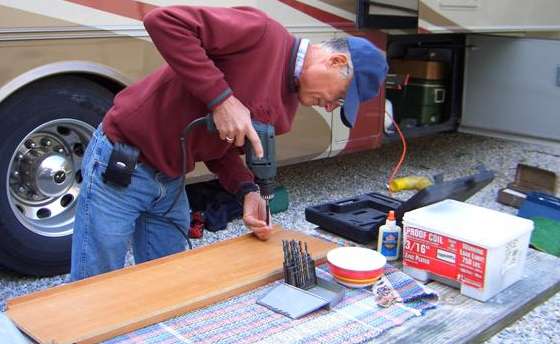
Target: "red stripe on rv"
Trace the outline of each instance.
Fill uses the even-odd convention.
[[[322,10],[317,8],[300,2],[295,0],[278,0],[278,1],[287,5],[316,19],[323,22],[328,24],[338,29],[355,35],[360,33],[356,30],[354,22],[347,19]]]
[[[142,20],[145,15],[151,10],[158,7],[152,5],[143,3],[138,1],[130,0],[65,0],[69,2],[85,6],[102,11],[131,18],[138,20]]]

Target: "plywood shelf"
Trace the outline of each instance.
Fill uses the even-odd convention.
[[[282,240],[299,240],[307,242],[311,253],[318,263],[323,262],[329,249],[335,248],[334,244],[293,231],[276,229],[268,241],[260,241],[250,234],[191,251],[181,253],[131,267],[13,299],[8,302],[6,314],[21,330],[39,343],[59,343],[98,342],[208,305],[258,287],[282,277]]]

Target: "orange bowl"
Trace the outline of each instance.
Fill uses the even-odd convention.
[[[344,278],[356,280],[366,280],[370,279],[377,278],[383,273],[383,268],[378,269],[369,271],[356,271],[340,268],[328,262],[327,261],[331,274]]]
[[[382,276],[380,275],[371,279],[361,279],[357,280],[353,279],[345,278],[337,275],[333,275],[336,279],[342,281],[350,283],[363,284],[369,284],[374,283]]]
[[[376,251],[370,249],[359,247],[339,247],[328,252],[327,257],[327,261],[330,272],[339,283],[352,287],[363,287],[368,286],[374,283],[380,278],[383,273],[386,262],[386,258],[381,254]]]

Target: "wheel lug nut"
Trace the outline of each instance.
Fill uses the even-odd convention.
[[[17,159],[20,160],[24,158],[22,157],[24,157],[22,153],[20,153],[17,155]]]
[[[22,186],[21,185],[18,189],[18,190],[20,193],[24,193],[25,192],[25,188]]]
[[[48,139],[45,138],[41,140],[41,144],[44,146],[48,146],[47,147],[51,145],[53,143]]]
[[[18,172],[17,170],[13,172],[13,176],[18,177],[20,173],[19,174],[19,170]]]
[[[34,141],[30,140],[27,140],[24,145],[28,149],[33,149],[37,147],[37,145]]]

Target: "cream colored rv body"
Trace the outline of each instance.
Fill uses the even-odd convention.
[[[30,109],[30,105],[50,97],[39,92],[56,91],[57,83],[80,84],[74,97],[97,94],[104,95],[101,104],[110,104],[109,94],[114,94],[127,85],[143,77],[164,62],[150,40],[142,24],[142,16],[154,7],[179,4],[215,6],[253,6],[261,9],[280,22],[295,35],[308,38],[315,43],[346,33],[285,3],[276,1],[146,1],[124,0],[116,1],[94,0],[0,0],[0,114],[4,128],[2,134],[0,200],[2,217],[10,219],[0,226],[0,232],[10,232],[2,237],[14,238],[11,242],[3,241],[7,247],[0,247],[0,261],[12,269],[31,274],[49,274],[65,271],[68,266],[69,238],[72,231],[74,209],[81,181],[80,163],[83,152],[98,120],[87,119],[74,110],[60,111],[57,118],[44,114],[51,104],[41,103]],[[320,108],[300,108],[291,132],[278,138],[278,157],[280,165],[335,155],[345,150],[356,150],[372,148],[380,145],[381,96],[372,115],[366,113],[361,117],[373,119],[375,123],[369,129],[362,123],[362,130],[353,137],[338,117]],[[351,24],[353,14],[338,7],[317,1],[306,1],[305,6],[324,6],[324,10]],[[188,178],[192,181],[210,178],[210,173],[200,165]],[[12,247],[20,247],[23,240],[30,247],[15,252]],[[46,246],[49,253],[41,253]],[[353,145],[347,144],[352,137]],[[69,92],[61,87],[60,92]]]
[[[556,0],[539,0],[535,1],[517,0],[420,0],[419,9],[419,21],[418,25],[421,30],[434,33],[455,32],[551,32],[560,30],[560,22],[558,18],[560,11],[560,2]]]
[[[537,32],[537,36],[550,37],[555,37],[560,29],[560,22],[558,18],[560,11],[560,2],[556,0],[539,0],[535,1],[517,0],[380,0],[372,1],[369,10],[369,15],[418,18],[417,25],[410,28],[423,33],[455,33],[459,32],[472,33],[508,33],[515,32],[520,33]]]
[[[353,0],[205,0],[0,0],[0,120],[0,236],[0,264],[23,273],[42,275],[61,273],[68,271],[71,236],[76,200],[81,184],[81,158],[93,131],[117,92],[161,65],[163,61],[143,27],[141,18],[151,9],[160,6],[183,4],[211,6],[251,6],[259,8],[281,23],[294,35],[308,38],[315,43],[334,37],[357,34],[372,40],[383,50],[387,49],[388,39],[395,35],[414,32],[429,33],[492,31],[512,32],[545,36],[557,37],[560,2],[553,0],[529,1],[515,0],[379,0],[371,3],[366,14],[383,18],[383,25],[373,25],[377,30],[356,28],[363,13],[357,10],[357,5],[366,3]],[[385,93],[381,92],[377,98],[361,107],[357,126],[351,131],[343,125],[337,113],[328,113],[324,109],[300,107],[291,132],[278,138],[278,159],[280,164],[287,164],[379,147],[384,138],[383,129]],[[187,177],[194,182],[211,177],[207,170],[199,167]],[[448,124],[435,126],[435,131],[455,129],[457,123],[451,119]],[[414,25],[390,30],[399,17]],[[418,134],[431,132],[419,127]]]
[[[0,76],[0,101],[22,87],[40,78],[66,73],[81,73],[98,75],[115,84],[125,85],[144,76],[163,62],[147,36],[140,20],[78,4],[79,2],[56,0],[44,1],[20,0],[0,1],[1,31],[0,38],[3,60],[11,63],[1,66],[3,72]],[[302,108],[291,133],[280,139],[281,145],[279,161],[286,163],[330,156],[332,143],[336,147],[334,155],[344,148],[344,136],[348,136],[348,132],[332,115],[319,108],[307,109]],[[309,38],[316,43],[342,33],[334,28],[288,6],[274,1],[212,1],[211,6],[255,6],[265,11],[285,25],[291,33]],[[208,1],[143,1],[144,4],[159,6],[175,4],[208,5]],[[140,18],[145,10],[139,3],[130,2],[138,7],[136,13]],[[331,126],[339,130],[336,135],[332,135]],[[344,14],[340,9],[332,8],[336,12]],[[95,6],[96,1],[87,2]],[[333,143],[333,137],[338,137],[337,141]]]

